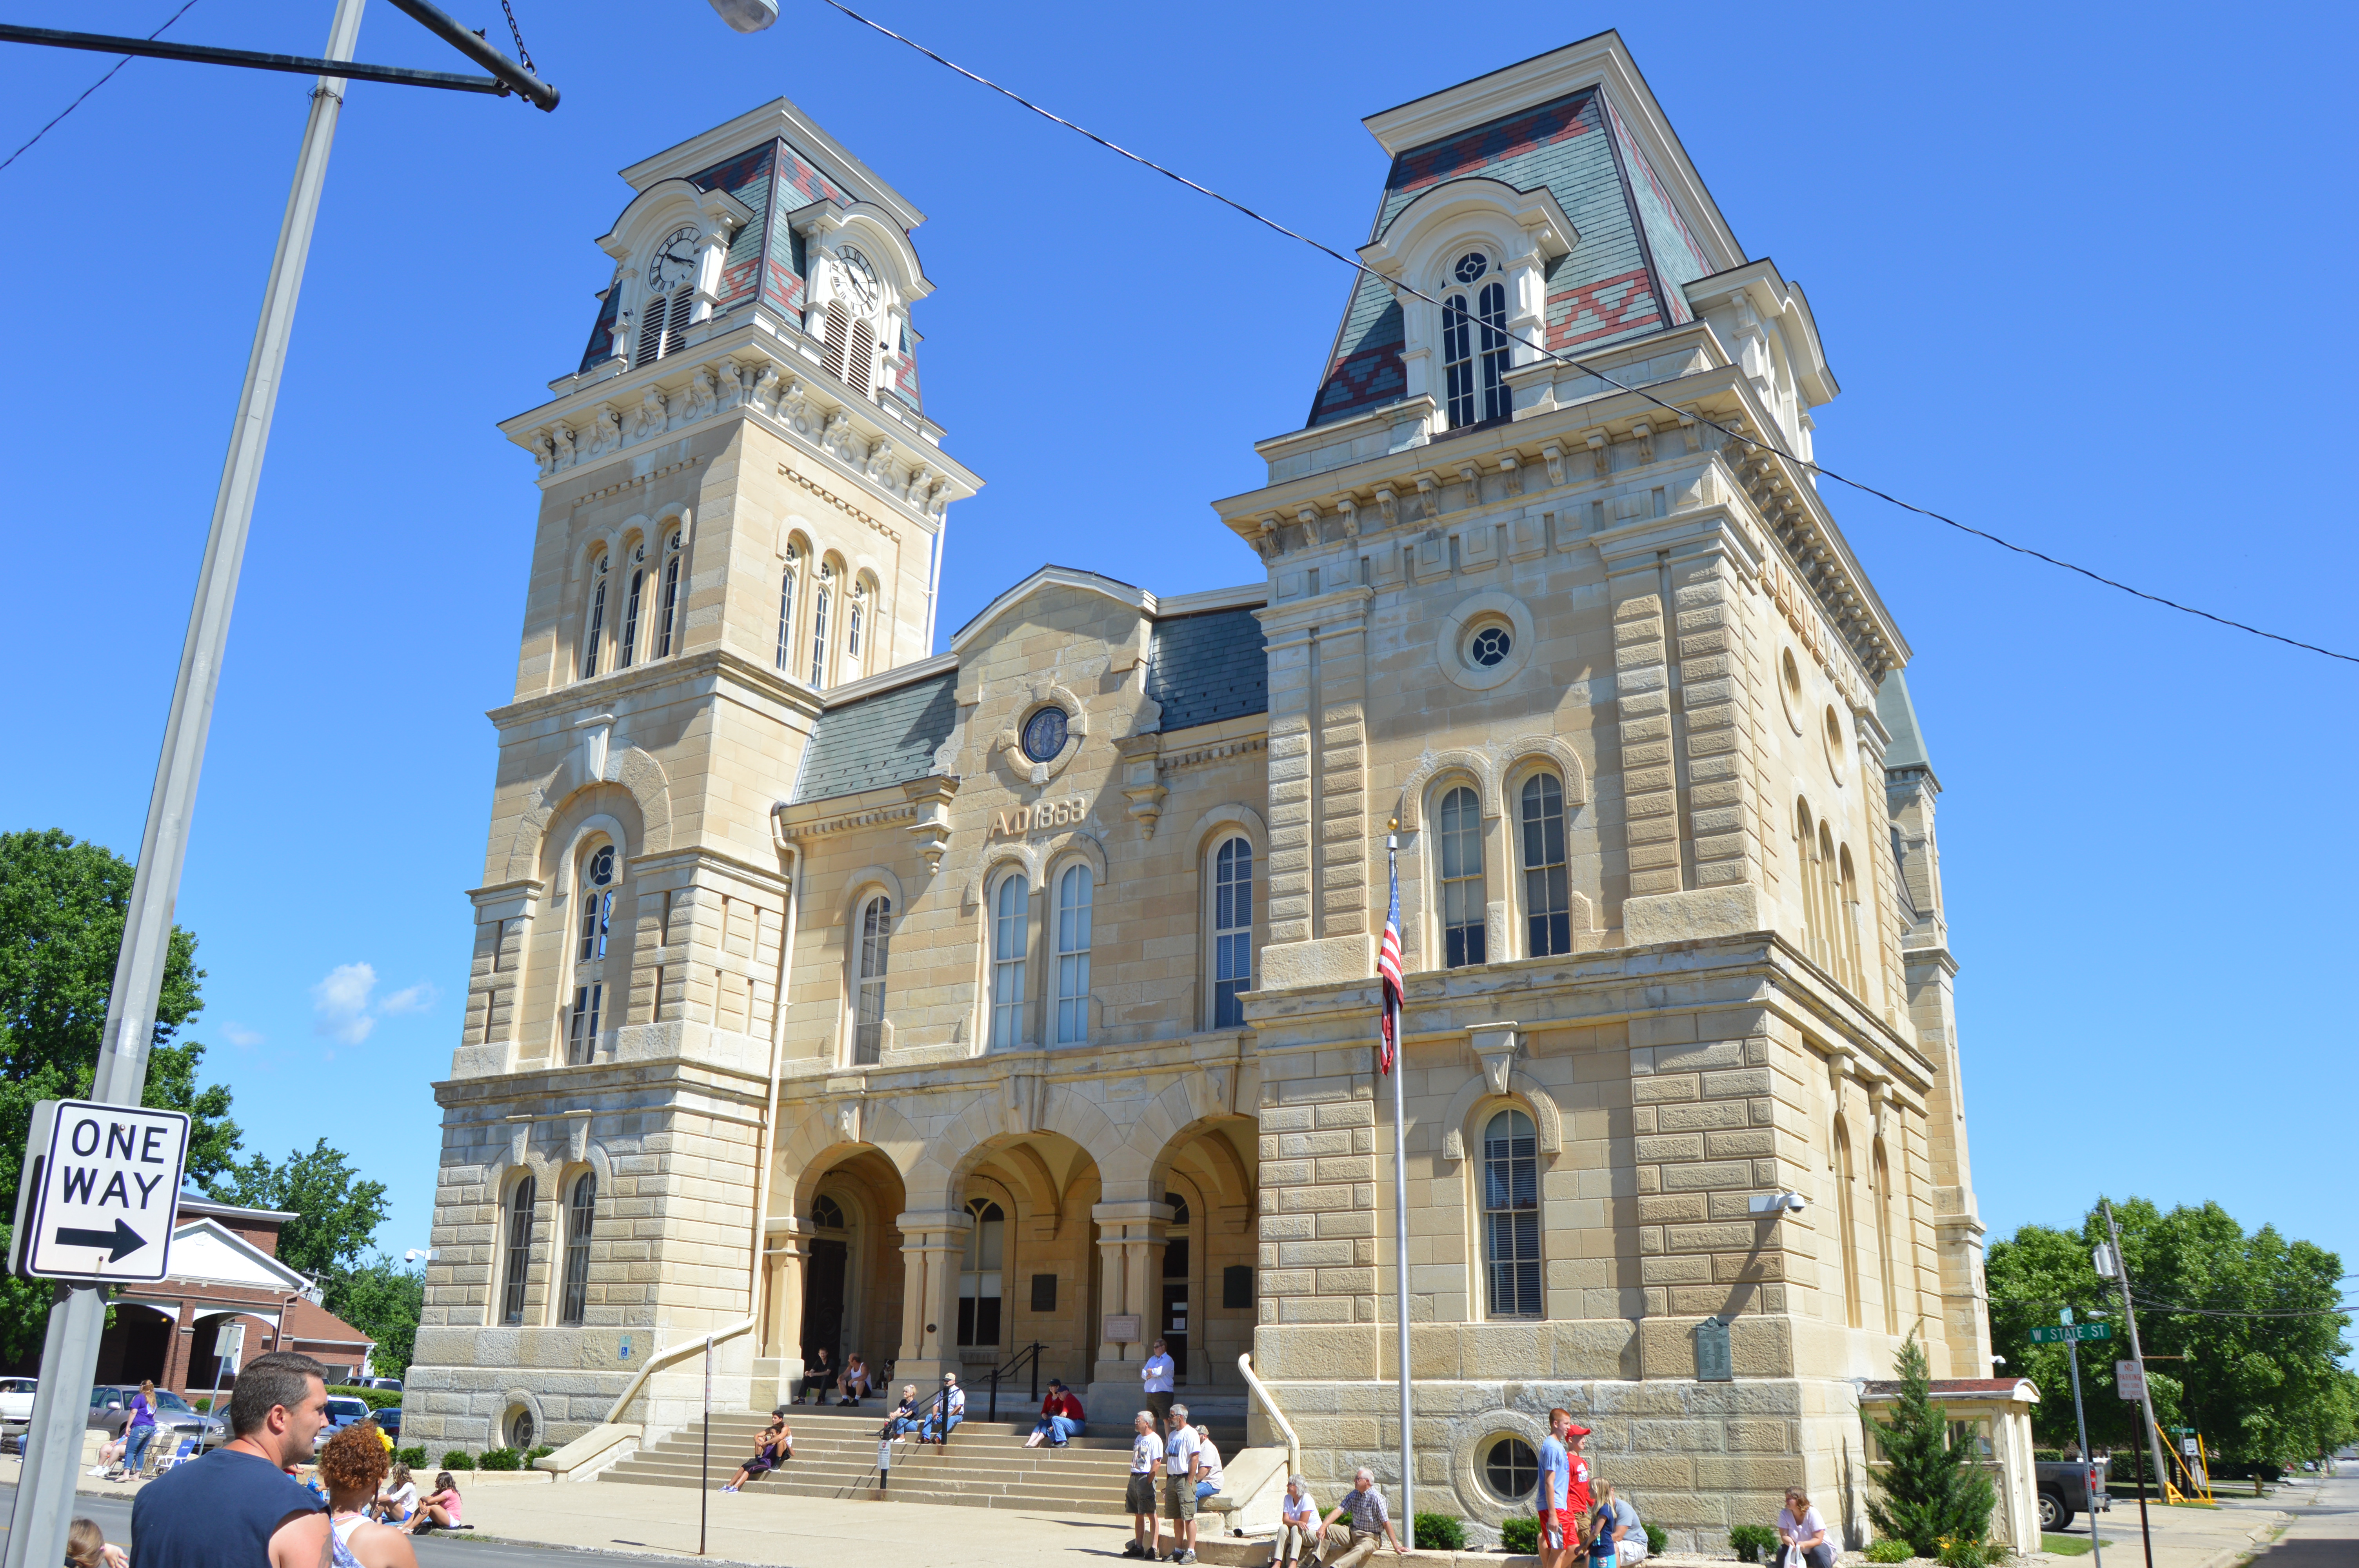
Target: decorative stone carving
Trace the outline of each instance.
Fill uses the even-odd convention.
[[[1355,497],[1347,494],[1335,501],[1346,539],[1356,539],[1359,534],[1358,503]]]
[[[1500,468],[1508,495],[1521,495],[1524,492],[1523,480],[1520,460],[1516,454],[1507,453],[1500,457]]]
[[[1592,452],[1594,472],[1600,478],[1608,477],[1611,471],[1610,436],[1606,431],[1599,430],[1589,433],[1585,438],[1586,443]]]
[[[666,428],[668,418],[666,400],[657,388],[650,386],[645,392],[635,412],[630,438],[639,439],[661,434]]]
[[[1418,487],[1420,514],[1425,520],[1438,521],[1440,482],[1437,475],[1429,471],[1417,476],[1415,481]]]
[[[776,415],[777,411],[777,395],[780,383],[777,369],[774,364],[763,363],[756,374],[750,396],[751,404],[761,413]]]
[[[1397,504],[1395,492],[1388,486],[1377,486],[1375,492],[1383,528],[1389,529],[1398,524]]]
[[[620,414],[611,403],[601,403],[593,416],[592,456],[603,455],[614,449],[622,443],[622,423]]]
[[[913,506],[921,506],[928,492],[929,483],[932,477],[932,471],[929,463],[921,461],[911,471],[903,498]]]
[[[1646,421],[1640,421],[1634,425],[1632,433],[1637,441],[1641,463],[1651,463],[1655,460],[1654,432],[1653,427]]]
[[[552,427],[550,432],[554,451],[554,467],[558,470],[569,469],[577,460],[575,432],[560,421]]]
[[[1159,784],[1158,757],[1161,737],[1152,733],[1129,736],[1117,742],[1117,751],[1122,760],[1122,786],[1129,815],[1140,823],[1144,838],[1152,839],[1168,790]]]
[[[881,438],[872,444],[869,449],[864,470],[868,478],[881,483],[886,481],[894,448],[890,439]]]
[[[1516,1026],[1513,1021],[1476,1027],[1470,1031],[1470,1042],[1477,1057],[1490,1093],[1498,1096],[1506,1096],[1517,1046]]]
[[[822,449],[849,464],[853,460],[849,449],[852,432],[849,416],[843,408],[838,407],[828,417],[822,431],[820,443]]]
[[[810,427],[807,384],[799,376],[788,375],[785,390],[778,395],[777,416],[793,427],[799,433],[809,435]]]
[[[1565,481],[1564,454],[1560,446],[1551,441],[1542,448],[1542,456],[1546,464],[1551,486],[1561,486]]]
[[[700,367],[691,374],[682,422],[691,422],[706,417],[713,412],[716,405],[716,386],[711,367]]]
[[[1304,547],[1316,547],[1321,541],[1321,514],[1315,504],[1307,503],[1297,510],[1297,519],[1304,532]]]
[[[716,380],[718,409],[724,411],[738,407],[745,400],[744,368],[732,360],[712,366]]]
[[[533,443],[540,472],[544,474],[553,473],[557,468],[557,449],[549,428],[543,427],[534,433]]]
[[[955,777],[931,776],[904,784],[905,795],[916,809],[916,816],[906,828],[916,840],[930,871],[938,871],[951,838],[949,806],[960,784]]]

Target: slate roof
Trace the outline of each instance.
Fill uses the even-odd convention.
[[[1887,772],[1913,767],[1932,771],[1904,677],[1900,670],[1892,670],[1881,681],[1876,695],[1877,717],[1891,739],[1883,762]]]
[[[1162,706],[1161,728],[1165,732],[1268,710],[1266,634],[1252,608],[1237,608],[1156,621],[1146,686],[1148,697]]]
[[[793,799],[801,802],[848,795],[927,776],[932,772],[934,752],[949,739],[956,718],[955,671],[947,671],[822,712],[805,754]]]

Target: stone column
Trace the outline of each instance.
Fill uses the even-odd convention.
[[[1136,1340],[1119,1342],[1104,1338],[1103,1320],[1093,1329],[1100,1338],[1088,1400],[1114,1401],[1107,1407],[1125,1415],[1140,1407],[1136,1402],[1141,1388],[1137,1371],[1158,1330],[1161,1268],[1172,1211],[1167,1205],[1147,1199],[1097,1204],[1091,1212],[1098,1227],[1103,1311],[1105,1318],[1136,1314],[1141,1322]]]
[[[895,1225],[901,1234],[904,1268],[901,1353],[895,1370],[897,1379],[918,1384],[921,1396],[939,1385],[943,1373],[961,1370],[955,1345],[959,1270],[973,1219],[962,1209],[910,1210],[898,1215]]]
[[[766,1234],[764,1263],[765,1286],[755,1372],[756,1409],[791,1399],[804,1370],[799,1332],[803,1314],[810,1221],[791,1217]],[[775,1391],[765,1395],[765,1386]]]

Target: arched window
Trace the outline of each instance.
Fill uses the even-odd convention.
[[[780,602],[777,647],[777,666],[782,670],[788,668],[791,655],[797,581],[800,564],[799,552],[791,544],[787,550],[781,574]]]
[[[1442,352],[1449,426],[1456,428],[1506,417],[1511,412],[1506,378],[1508,357],[1506,288],[1484,253],[1472,250],[1460,258],[1451,271],[1461,287],[1451,289],[1442,301]]]
[[[813,601],[813,617],[809,684],[814,687],[824,687],[829,614],[832,591],[832,567],[823,561],[818,568]]]
[[[861,663],[862,640],[867,608],[867,584],[864,581],[855,581],[852,588],[847,608],[845,652],[843,668],[848,679],[857,679],[863,672]]]
[[[684,627],[680,618],[680,574],[682,569],[681,534],[674,529],[664,543],[658,630],[655,654],[659,657],[669,656],[674,652]]]
[[[603,974],[616,889],[617,858],[614,845],[603,844],[583,857],[574,960],[574,993],[568,1031],[567,1059],[570,1065],[584,1065],[594,1059],[603,1010]]]
[[[1840,923],[1835,885],[1835,849],[1828,824],[1821,819],[1818,827],[1818,850],[1815,868],[1821,917],[1821,967],[1840,981],[1843,979],[1843,952],[1839,931]]]
[[[1478,297],[1479,379],[1484,408],[1483,417],[1485,422],[1507,417],[1510,412],[1510,392],[1506,380],[1509,356],[1506,326],[1506,297],[1504,281],[1495,280],[1484,285]]]
[[[1436,816],[1437,862],[1445,968],[1454,968],[1485,963],[1485,904],[1481,817],[1477,795],[1472,788],[1459,786],[1446,793]]]
[[[875,1065],[880,1062],[892,908],[888,896],[877,893],[864,903],[859,921],[853,1065]]]
[[[1835,1175],[1837,1184],[1838,1233],[1845,1322],[1855,1329],[1863,1325],[1854,1196],[1854,1168],[1851,1141],[1843,1120],[1839,1116],[1834,1122]]]
[[[1212,999],[1210,1025],[1217,1030],[1243,1027],[1242,996],[1252,989],[1253,956],[1255,854],[1252,843],[1241,836],[1224,840],[1215,853],[1211,904]]]
[[[582,679],[592,678],[598,673],[604,630],[604,617],[609,562],[607,555],[602,551],[593,563],[581,665]]]
[[[1571,947],[1563,791],[1560,781],[1552,773],[1540,773],[1527,780],[1521,789],[1522,854],[1528,957],[1538,957],[1570,953]]]
[[[1798,885],[1805,918],[1805,952],[1813,962],[1825,963],[1821,902],[1819,897],[1815,829],[1812,816],[1806,802],[1797,801],[1795,819]]]
[[[1059,879],[1057,903],[1057,1043],[1085,1043],[1088,1033],[1093,879],[1092,870],[1083,864],[1067,867]]]
[[[617,641],[615,665],[618,670],[634,665],[646,575],[644,540],[634,545],[626,585],[625,618]]]
[[[969,1230],[961,1275],[957,1342],[960,1346],[999,1345],[1005,1228],[1005,1216],[998,1205],[986,1199],[976,1199],[965,1206],[973,1222]]]
[[[596,1196],[595,1173],[584,1172],[573,1182],[567,1207],[568,1211],[560,1323],[564,1325],[582,1325],[586,1318],[588,1269]]]
[[[1859,892],[1852,857],[1845,845],[1837,850],[1837,890],[1840,935],[1843,943],[1847,982],[1855,995],[1864,995],[1864,980],[1859,929]]]
[[[1023,1005],[1026,988],[1026,957],[1028,920],[1028,885],[1021,874],[1009,874],[996,887],[993,901],[992,959],[992,1019],[990,1043],[995,1047],[1016,1046],[1022,1042]]]
[[[1542,1316],[1536,1131],[1531,1119],[1520,1109],[1497,1111],[1488,1121],[1484,1137],[1482,1225],[1488,1314],[1492,1318]]]
[[[848,1229],[844,1212],[837,1199],[831,1195],[821,1195],[814,1199],[810,1213],[811,1221],[816,1226],[823,1228]]]
[[[1873,1144],[1871,1169],[1874,1189],[1880,1268],[1887,1335],[1899,1335],[1900,1280],[1896,1270],[1891,1194],[1891,1176],[1883,1140],[1877,1138]]]
[[[527,1276],[528,1272],[537,1201],[537,1188],[534,1177],[527,1173],[518,1180],[512,1190],[508,1206],[505,1275],[500,1322],[506,1325],[521,1325],[524,1320]]]

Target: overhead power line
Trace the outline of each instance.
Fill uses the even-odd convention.
[[[2144,600],[2226,627],[2343,662],[2359,665],[2359,657],[2264,629],[2148,591],[1899,498],[1879,488],[1799,457],[1756,437],[1678,407],[1641,387],[1626,384],[1549,347],[1505,330],[1503,337],[1684,418],[1692,418],[1727,437],[1859,492],[2021,555],[2027,556]],[[1440,307],[1440,300],[1404,282],[1386,276],[1364,262],[1059,114],[836,0],[821,1],[845,16],[927,57],[940,65],[1136,164],[1161,175],[1270,229],[1373,278],[1389,289]]]
[[[130,62],[132,57],[126,54],[63,110],[38,131],[5,160],[0,160],[0,170],[4,170],[31,147]],[[147,37],[150,41],[159,37],[192,7],[197,0],[187,0],[174,14]]]
[[[2332,1308],[2277,1311],[2239,1311],[2197,1307],[2139,1296],[2132,1298],[2141,1309],[2219,1318],[2279,1319],[2353,1315],[2359,1308],[2348,1304]]]

